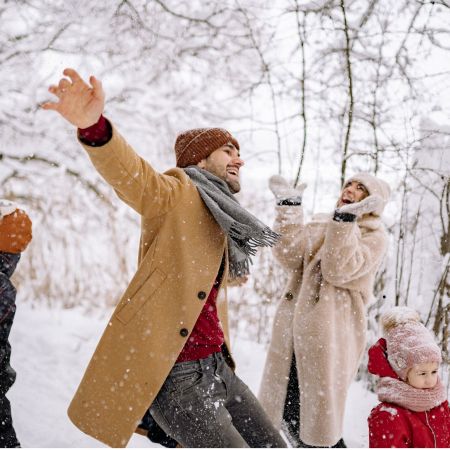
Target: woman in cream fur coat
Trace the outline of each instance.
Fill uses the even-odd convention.
[[[371,299],[375,276],[386,250],[387,236],[380,217],[391,192],[387,183],[368,173],[359,173],[345,182],[334,215],[321,214],[314,216],[311,222],[304,224],[301,198],[305,185],[292,189],[280,175],[271,178],[270,187],[277,200],[275,230],[283,235],[274,251],[276,258],[290,273],[290,279],[282,296],[274,319],[272,337],[266,361],[259,397],[262,404],[276,426],[284,430],[292,445],[298,447],[345,447],[342,437],[345,402],[348,389],[356,373],[365,348],[367,323],[366,308]]]

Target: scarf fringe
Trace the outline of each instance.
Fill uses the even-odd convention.
[[[235,222],[232,225],[229,231],[229,236],[240,246],[248,249],[248,254],[253,255],[257,252],[257,247],[273,247],[277,242],[281,236],[281,235],[275,232],[268,227],[267,227],[262,230],[255,236],[250,236],[252,229],[246,225]]]
[[[255,255],[259,247],[272,247],[281,236],[272,230],[243,208],[231,192],[225,181],[207,171],[194,166],[183,169],[196,186],[203,201],[219,225],[228,235],[229,272],[232,279],[249,274],[249,267],[252,262],[251,256]]]
[[[248,259],[240,262],[232,263],[230,261],[229,270],[229,276],[234,279],[237,278],[248,275],[250,273],[249,266],[250,262],[251,264],[251,259]]]

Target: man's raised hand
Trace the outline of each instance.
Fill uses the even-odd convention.
[[[57,97],[59,101],[53,102],[47,102],[41,105],[43,109],[56,111],[69,122],[79,128],[83,129],[95,124],[103,113],[105,101],[105,97],[101,82],[92,75],[89,79],[90,86],[85,82],[74,69],[67,68],[62,72],[67,78],[62,78],[57,85],[51,85],[48,90]]]

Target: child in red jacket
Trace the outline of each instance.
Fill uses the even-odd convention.
[[[369,372],[380,377],[376,390],[381,403],[372,410],[368,419],[369,429],[369,446],[391,448],[422,447],[427,448],[450,447],[450,412],[447,400],[446,391],[439,378],[438,371],[442,359],[441,352],[432,335],[420,321],[418,313],[407,307],[397,307],[382,316],[382,321],[385,339],[380,339],[369,351]]]

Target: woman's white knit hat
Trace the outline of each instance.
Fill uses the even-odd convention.
[[[355,174],[344,183],[344,187],[348,182],[355,181],[360,182],[365,186],[369,193],[369,195],[375,195],[381,198],[382,201],[378,209],[372,212],[373,215],[381,216],[385,206],[389,200],[391,191],[388,183],[381,179],[369,173],[365,172],[361,172]]]

